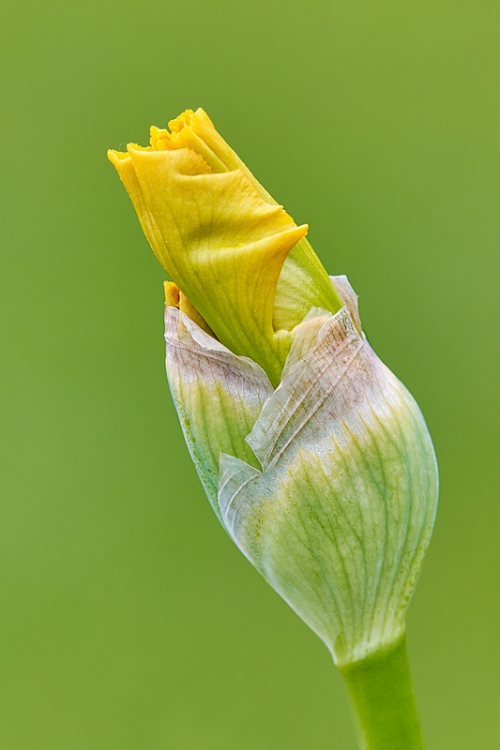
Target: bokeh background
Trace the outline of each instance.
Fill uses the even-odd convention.
[[[0,9],[1,103],[1,261],[0,747],[13,750],[355,750],[356,740],[343,687],[325,648],[256,573],[220,529],[199,484],[182,439],[164,376],[162,271],[149,250],[128,199],[104,153],[129,141],[147,142],[149,124],[163,125],[185,108],[204,106],[221,132],[297,222],[309,222],[311,241],[331,273],[347,273],[360,296],[364,326],[376,350],[417,396],[434,436],[442,477],[441,505],[434,540],[408,617],[409,645],[417,694],[429,750],[500,748],[499,454],[500,96],[500,5],[493,0],[308,0],[226,0],[134,3],[129,0],[5,0]]]

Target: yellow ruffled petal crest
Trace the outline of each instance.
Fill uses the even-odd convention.
[[[169,150],[146,150],[129,145],[128,157],[112,152],[109,157],[117,168],[137,211],[146,235],[159,261],[218,337],[235,353],[250,356],[264,368],[277,383],[291,343],[288,332],[275,332],[273,326],[273,309],[276,286],[286,254],[307,233],[307,226],[297,227],[281,206],[271,205],[262,199],[255,188],[239,170],[215,174],[201,156],[188,148]]]

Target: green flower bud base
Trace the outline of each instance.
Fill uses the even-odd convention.
[[[423,750],[423,740],[412,685],[406,646],[406,639],[404,635],[397,643],[373,653],[363,660],[339,667],[345,680],[352,703],[363,744],[363,750]]]

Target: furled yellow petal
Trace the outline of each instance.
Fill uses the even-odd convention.
[[[188,149],[150,151],[129,146],[128,150],[139,187],[142,201],[132,199],[146,217],[154,217],[154,231],[155,253],[165,269],[208,323],[218,338],[236,354],[250,356],[263,367],[276,385],[292,341],[286,331],[275,332],[273,325],[273,311],[275,291],[282,266],[288,252],[307,233],[307,226],[297,227],[282,207],[266,203],[241,171],[213,174],[201,156]]]
[[[334,313],[342,307],[342,300],[305,236],[307,227],[298,227],[255,178],[243,162],[218,133],[204,111],[199,109],[195,112],[188,110],[169,123],[170,130],[151,127],[150,147],[129,144],[127,153],[109,151],[109,158],[117,169],[136,209],[143,228],[157,258],[189,300],[191,307],[184,310],[194,319],[205,322],[206,330],[212,330],[219,339],[237,354],[251,357],[263,367],[276,386],[293,339],[290,333],[304,318],[311,308],[321,308]]]
[[[289,331],[301,321],[313,306],[323,308],[335,313],[343,304],[330,283],[327,273],[307,239],[303,237],[291,250],[286,258],[279,277],[275,297],[273,316],[273,323],[275,330],[285,330]],[[169,149],[189,148],[200,154],[215,173],[239,170],[247,177],[264,201],[272,205],[279,205],[255,177],[246,165],[220,135],[203,109],[199,108],[195,112],[188,110],[169,123],[171,132],[165,129],[151,128],[151,146],[155,149]]]
[[[130,197],[136,211],[144,233],[158,261],[163,265],[162,258],[165,254],[164,240],[156,224],[154,216],[150,212],[146,203],[133,166],[132,160],[129,154],[112,150],[108,150],[108,158],[115,167]]]

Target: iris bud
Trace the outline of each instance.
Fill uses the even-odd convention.
[[[306,239],[307,226],[299,226],[278,206],[216,131],[204,111],[188,112],[170,123],[170,131],[151,128],[151,146],[144,148],[130,143],[126,153],[109,152],[134,205],[151,247],[171,278],[165,285],[166,368],[172,393],[189,451],[212,507],[229,535],[261,574],[325,643],[347,679],[360,719],[367,748],[421,748],[410,682],[392,707],[385,725],[379,708],[366,720],[371,688],[357,668],[386,653],[383,664],[398,664],[398,676],[406,670],[400,648],[404,641],[405,615],[433,529],[438,495],[437,467],[431,439],[418,405],[405,387],[374,353],[362,331],[355,294],[345,276],[329,277]]]

